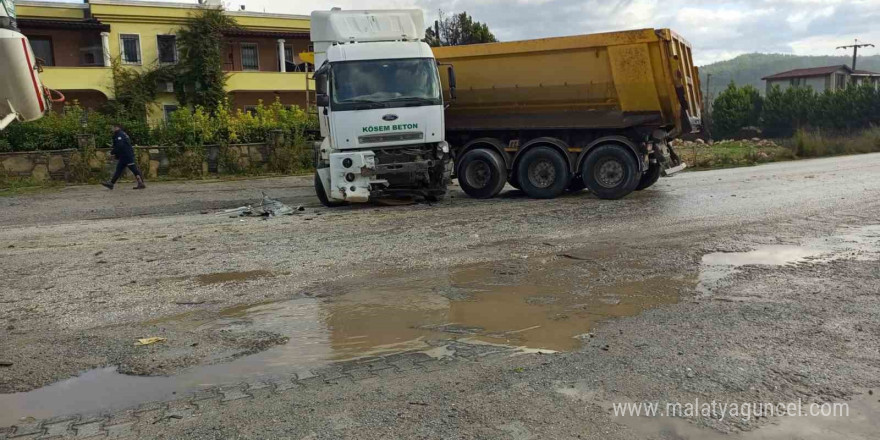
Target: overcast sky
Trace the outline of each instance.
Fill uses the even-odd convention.
[[[438,9],[448,12],[467,11],[477,20],[487,23],[501,41],[649,27],[671,27],[692,43],[696,61],[701,64],[727,59],[743,53],[756,52],[775,52],[807,55],[846,54],[844,50],[835,50],[836,46],[852,43],[854,39],[880,44],[880,0],[750,0],[728,1],[693,0],[313,0],[223,0],[228,9],[237,9],[243,3],[247,10],[299,14],[308,14],[313,10],[339,6],[346,9],[417,7],[425,10],[429,20],[434,20]],[[862,52],[867,55],[880,53],[877,49],[868,48]]]

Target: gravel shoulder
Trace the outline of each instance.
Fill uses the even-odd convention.
[[[141,437],[204,438],[646,438],[638,429],[610,416],[602,401],[684,401],[699,397],[733,401],[846,400],[878,388],[878,258],[872,254],[778,267],[746,266],[714,285],[709,296],[700,292],[701,257],[714,251],[744,251],[765,245],[797,245],[841,234],[844,229],[880,224],[880,154],[684,174],[619,202],[608,203],[583,192],[553,201],[528,200],[513,191],[494,201],[473,201],[456,191],[443,204],[396,207],[362,206],[329,211],[315,205],[307,178],[280,178],[238,182],[156,184],[142,193],[102,192],[93,187],[75,187],[58,192],[0,199],[0,278],[8,280],[0,289],[0,353],[13,367],[0,369],[0,393],[31,390],[95,367],[115,365],[123,372],[141,375],[171,375],[193,365],[221,363],[283,343],[282,335],[253,334],[230,335],[186,323],[209,319],[228,306],[302,297],[334,296],[333,284],[372,276],[526,259],[552,265],[562,255],[578,255],[584,271],[604,273],[595,283],[612,286],[674,274],[683,293],[682,301],[601,325],[579,351],[548,356],[526,355],[463,363],[428,374],[410,372],[388,381],[359,382],[224,406],[180,422],[142,427]],[[302,214],[268,220],[214,215],[217,210],[258,202],[261,188],[288,203],[306,206]],[[766,420],[722,421],[699,417],[690,425],[735,433],[766,425]],[[171,343],[142,350],[131,345],[137,337],[166,336]],[[234,274],[261,273],[237,281]],[[674,429],[661,438],[681,438]],[[267,423],[248,423],[258,417]]]

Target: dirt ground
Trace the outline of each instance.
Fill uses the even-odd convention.
[[[0,436],[114,434],[151,438],[670,438],[871,438],[879,429],[880,348],[880,154],[682,174],[620,201],[602,201],[584,191],[551,201],[529,200],[511,188],[496,200],[474,201],[455,189],[442,204],[389,207],[370,205],[328,210],[318,205],[308,178],[279,178],[231,182],[159,183],[142,192],[86,186],[0,199],[0,389]],[[848,403],[848,417],[618,417],[610,409],[616,402],[691,402]],[[260,190],[304,211],[278,218],[232,217],[221,210],[260,202]],[[155,336],[166,341],[138,347],[136,339]]]

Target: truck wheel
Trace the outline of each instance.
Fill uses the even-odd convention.
[[[590,152],[585,159],[582,168],[582,174],[584,183],[588,189],[602,199],[613,200],[620,199],[631,193],[639,183],[640,176],[638,163],[631,153],[623,147],[616,145],[601,145]]]
[[[321,179],[316,171],[314,179],[314,185],[317,197],[322,205],[326,207],[331,208],[343,206],[347,204],[347,202],[341,201],[332,201],[328,198],[324,188]]]
[[[487,149],[479,148],[468,152],[459,160],[457,176],[462,190],[471,197],[479,199],[485,199],[494,197],[502,190],[507,180],[507,171],[502,158],[495,152]]]
[[[562,194],[569,185],[570,179],[569,167],[564,157],[557,150],[547,147],[536,147],[526,152],[517,164],[517,175],[521,189],[532,198],[543,199],[553,199]]]
[[[640,191],[648,188],[654,185],[659,179],[661,175],[661,167],[659,163],[651,163],[649,167],[647,172],[643,174],[638,184],[635,189],[636,191]]]

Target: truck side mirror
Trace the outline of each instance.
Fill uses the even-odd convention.
[[[457,98],[456,88],[457,88],[456,84],[456,80],[455,71],[453,66],[449,66],[448,69],[449,86],[450,90],[450,96],[453,101]]]
[[[327,107],[330,105],[330,101],[329,96],[328,94],[317,94],[316,97],[316,105],[319,107]]]

